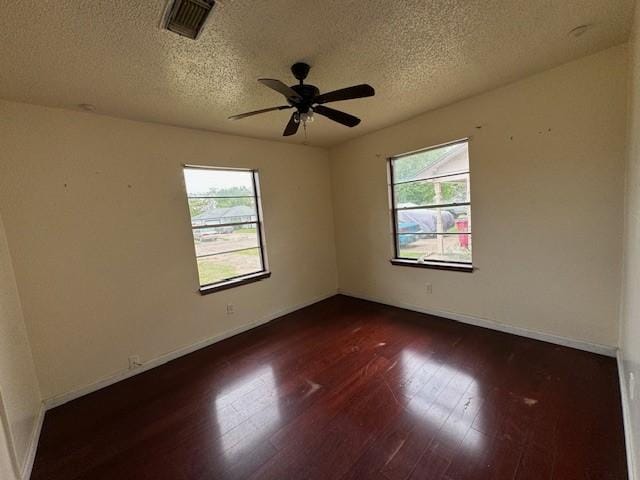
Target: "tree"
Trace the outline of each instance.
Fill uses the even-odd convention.
[[[220,189],[214,189],[212,196],[225,197],[232,197],[230,198],[216,198],[215,201],[216,208],[229,208],[235,206],[253,206],[254,202],[252,192],[246,187],[242,186],[240,187],[231,187]],[[233,198],[235,197],[241,197],[239,198]]]
[[[218,198],[189,198],[189,207],[192,218],[203,213],[212,208],[230,208],[236,206],[254,206],[253,195],[249,188],[242,186],[235,186],[237,187],[213,188],[208,191],[205,196]]]
[[[441,149],[431,150],[411,155],[394,160],[394,183],[407,182],[415,179],[421,171],[435,163],[453,147],[446,147]],[[433,204],[436,199],[435,181],[401,183],[395,186],[395,198],[397,204],[403,204],[410,203],[418,205],[424,205]],[[452,203],[466,198],[466,181],[457,181],[453,182],[444,180],[440,185],[441,202]]]

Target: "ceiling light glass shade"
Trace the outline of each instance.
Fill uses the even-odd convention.
[[[305,124],[308,123],[313,122],[314,118],[313,111],[310,107],[308,111],[309,112],[304,112],[299,114],[299,121],[303,121],[301,122]]]

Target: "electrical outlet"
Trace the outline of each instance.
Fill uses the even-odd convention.
[[[635,390],[636,386],[635,381],[635,376],[633,372],[629,372],[629,391],[630,399],[634,401],[635,395]]]
[[[226,311],[227,315],[230,315],[234,313],[234,305],[232,304],[227,304],[226,307]]]
[[[129,369],[131,370],[139,367],[143,365],[142,364],[138,355],[133,355],[135,356],[131,356],[128,358],[129,364]]]
[[[425,290],[427,294],[431,294],[433,293],[432,284],[427,282]]]

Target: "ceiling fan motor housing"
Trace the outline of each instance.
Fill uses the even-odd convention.
[[[294,101],[287,99],[289,104],[296,107],[301,113],[306,113],[312,105],[314,99],[319,93],[319,89],[313,85],[301,84],[291,86],[292,89],[302,97],[302,101]]]

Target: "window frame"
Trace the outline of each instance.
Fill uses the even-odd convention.
[[[392,265],[473,273],[474,269],[472,252],[472,261],[468,262],[436,259],[420,261],[399,256],[400,251],[398,243],[399,238],[397,210],[418,209],[430,209],[452,207],[467,206],[471,212],[471,164],[466,171],[413,180],[394,183],[394,171],[393,162],[398,159],[416,154],[463,143],[467,143],[467,148],[470,149],[471,141],[470,136],[460,139],[404,153],[387,157],[388,189],[392,229],[393,257],[389,260]],[[468,174],[469,201],[440,204],[427,205],[415,207],[397,208],[395,194],[395,185],[425,181],[461,174]],[[470,230],[467,234],[472,235]]]
[[[237,198],[253,198],[257,218],[253,221],[245,221],[231,222],[212,225],[202,225],[194,226],[191,211],[187,208],[194,249],[194,255],[198,276],[199,294],[204,295],[269,278],[271,274],[268,266],[264,228],[263,212],[261,202],[261,194],[258,169],[231,167],[224,167],[187,164],[182,164],[183,180],[185,170],[233,171],[238,172],[251,173],[251,179],[253,190],[253,196],[233,196],[227,197],[205,196],[190,196],[185,180],[185,191],[188,208],[190,199]],[[245,250],[255,249],[259,249],[261,269],[257,271],[245,274],[238,275],[200,286],[200,275],[198,263],[199,258]],[[258,242],[258,246],[205,255],[198,255],[196,248],[195,230],[207,228],[214,228],[238,225],[255,225]]]

